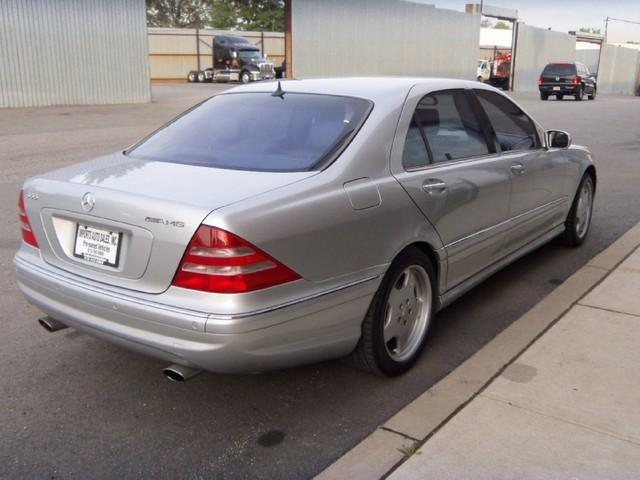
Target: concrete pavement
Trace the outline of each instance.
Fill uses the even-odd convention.
[[[468,361],[378,429],[375,433],[322,474],[322,478],[336,478],[346,473],[399,480],[432,478],[445,479],[551,479],[555,478],[588,479],[622,479],[637,478],[640,466],[640,322],[640,227],[636,226],[572,277],[569,287],[561,294],[573,296],[572,304],[559,316],[553,317],[554,292]],[[515,343],[516,331],[534,333],[535,316],[547,317],[547,326],[521,351],[500,367],[494,362],[495,374],[482,386],[481,379],[492,367],[484,365],[487,358],[505,350],[505,334]],[[450,412],[442,409],[445,400],[457,410]],[[469,385],[476,391],[465,401],[464,396],[470,392]]]

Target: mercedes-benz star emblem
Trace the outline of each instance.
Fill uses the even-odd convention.
[[[83,195],[81,202],[82,209],[87,212],[89,212],[94,208],[95,204],[95,198],[93,194],[89,192],[88,192]]]

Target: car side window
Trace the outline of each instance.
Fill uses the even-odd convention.
[[[494,129],[501,151],[509,151],[535,149],[540,147],[540,141],[534,124],[530,118],[514,103],[504,96],[487,90],[474,90],[475,93],[482,107],[489,119]]]
[[[423,98],[416,109],[415,116],[425,135],[433,162],[436,163],[488,154],[489,150],[483,130],[468,101],[464,90],[447,90],[429,94]]]
[[[408,170],[424,167],[429,164],[429,155],[419,126],[414,115],[405,140],[402,162],[404,168]]]

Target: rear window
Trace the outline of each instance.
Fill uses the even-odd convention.
[[[559,76],[576,75],[576,68],[575,64],[549,64],[544,68],[543,75],[554,75]]]
[[[371,106],[370,101],[349,97],[311,94],[285,93],[283,97],[275,97],[268,93],[221,94],[205,102],[161,129],[127,152],[130,157],[220,168],[262,171],[306,171],[318,168],[333,157],[352,137],[365,120]]]

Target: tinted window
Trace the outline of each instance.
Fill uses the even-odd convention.
[[[128,152],[132,157],[222,168],[267,171],[299,171],[312,170],[324,159],[332,155],[363,122],[370,108],[370,103],[361,99],[336,96],[286,93],[283,98],[272,96],[268,93],[221,94],[207,101],[160,130]]]
[[[414,116],[409,129],[405,141],[403,156],[403,165],[405,169],[410,169],[422,167],[429,163],[427,150],[419,127]]]
[[[425,134],[434,162],[440,162],[470,157],[489,153],[487,144],[479,122],[472,111],[465,94],[462,90],[451,90],[430,94],[421,101],[416,110],[415,115]]]
[[[543,75],[568,76],[572,75],[576,75],[576,66],[573,64],[549,64],[544,68]]]
[[[539,144],[535,126],[531,120],[518,106],[502,95],[492,92],[484,90],[474,90],[494,129],[501,150],[504,151],[530,149],[537,148]]]

